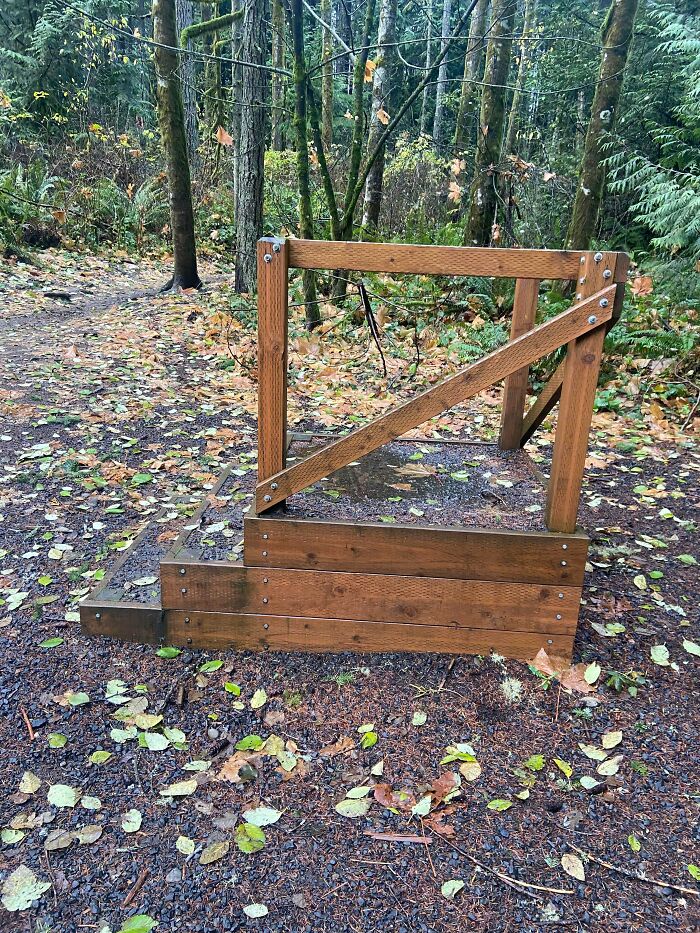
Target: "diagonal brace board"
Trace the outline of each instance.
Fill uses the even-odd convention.
[[[524,446],[560,399],[564,376],[566,359],[564,359],[558,366],[527,413],[523,421],[520,446]]]
[[[571,340],[602,326],[611,318],[616,285],[610,285],[546,322],[531,330],[415,398],[295,464],[260,482],[256,488],[256,513],[260,513],[344,466],[402,435],[457,404],[470,398],[519,369],[550,353]]]

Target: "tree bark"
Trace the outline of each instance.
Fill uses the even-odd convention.
[[[236,292],[250,292],[256,290],[257,240],[262,234],[263,204],[264,160],[267,118],[267,71],[243,66],[241,78],[241,99],[239,139],[238,180],[235,205],[236,243],[235,284]],[[241,28],[240,59],[253,64],[265,64],[267,52],[267,24],[269,11],[268,0],[245,0]]]
[[[352,26],[353,0],[334,0],[334,17],[336,30],[339,36],[349,47],[353,49],[353,31]],[[352,75],[353,71],[350,54],[344,54],[335,60],[335,74],[344,77],[348,94],[352,88]]]
[[[467,149],[468,142],[470,115],[472,104],[476,97],[476,82],[482,57],[484,29],[489,0],[479,0],[471,16],[469,36],[465,54],[463,76],[461,85],[460,100],[455,132],[454,148],[455,156],[459,157]]]
[[[503,150],[505,154],[514,154],[515,146],[518,129],[524,89],[532,46],[532,37],[536,14],[536,0],[525,0],[523,28],[520,44],[520,52],[516,86],[513,96]]]
[[[633,33],[638,0],[613,0],[604,24],[602,34],[603,49],[599,71],[598,81],[594,95],[580,170],[578,186],[566,239],[566,249],[587,250],[594,235],[604,190],[605,176],[601,148],[605,134],[614,129],[628,55]]]
[[[330,150],[333,140],[333,65],[332,61],[333,53],[333,38],[330,29],[322,28],[322,55],[323,67],[321,83],[321,106],[322,124],[321,129],[323,142],[326,150]],[[320,0],[320,14],[325,23],[330,23],[332,15],[331,0]]]
[[[199,136],[194,61],[191,55],[180,56],[180,70],[188,154],[191,167],[196,171],[199,167]],[[192,0],[176,0],[176,17],[177,33],[180,38],[183,30],[192,25],[194,21]],[[193,46],[190,39],[182,46],[189,52]]]
[[[159,43],[154,49],[158,117],[165,158],[168,183],[174,263],[173,276],[169,285],[173,287],[194,288],[201,285],[197,270],[197,265],[191,185],[183,107],[178,73],[179,63],[177,54],[164,46],[173,48],[178,46],[174,0],[153,0],[152,14],[154,42]]]
[[[294,125],[297,162],[297,177],[299,200],[299,230],[301,238],[312,239],[314,235],[311,200],[308,143],[307,108],[305,53],[304,34],[304,17],[302,0],[290,0],[289,9],[293,46],[293,69],[295,93],[295,108]],[[316,294],[316,280],[314,270],[303,270],[302,275],[305,309],[305,320],[307,329],[312,330],[321,323],[321,319]]]
[[[425,73],[428,73],[432,63],[432,45],[433,29],[432,25],[433,9],[434,0],[427,0],[426,13],[426,42],[425,65]],[[430,85],[426,84],[422,96],[420,124],[420,132],[428,135],[431,124],[430,113]]]
[[[285,147],[283,127],[284,127],[284,75],[274,73],[272,77],[272,116],[271,147],[273,151],[283,151]],[[272,15],[272,65],[276,68],[284,68],[284,45],[285,29],[284,12],[281,0],[273,0]]]
[[[448,64],[445,56],[439,67],[436,89],[436,96],[433,129],[433,140],[436,148],[440,148],[443,142],[444,128],[444,103],[447,87]],[[441,50],[444,49],[450,33],[450,25],[452,6],[452,0],[443,0],[442,22],[441,29]]]
[[[494,0],[486,56],[473,178],[469,195],[469,215],[465,229],[464,240],[465,245],[489,245],[498,201],[496,188],[497,180],[497,167],[500,157],[505,115],[505,86],[509,70],[515,14],[515,4],[510,0]]]
[[[396,58],[395,49],[397,9],[397,0],[381,0],[378,31],[376,67],[373,75],[371,123],[367,148],[371,152],[375,147],[387,118],[383,122],[379,115],[386,112],[392,90],[393,72]],[[385,157],[385,147],[383,144],[366,178],[362,225],[365,230],[376,230],[379,220],[383,188],[383,180]]]

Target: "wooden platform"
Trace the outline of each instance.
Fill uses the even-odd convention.
[[[226,474],[185,527],[169,553],[158,556],[158,589],[147,598],[130,587],[127,569],[149,541],[149,530],[80,608],[83,631],[148,642],[242,649],[476,653],[530,659],[543,647],[556,655],[571,656],[589,540],[577,526],[577,511],[604,335],[619,317],[628,258],[619,253],[419,247],[389,244],[331,243],[265,238],[258,243],[259,324],[258,329],[259,391],[257,483],[245,469]],[[306,269],[336,268],[424,274],[513,277],[516,281],[510,342],[377,419],[339,437],[289,437],[287,431],[288,269],[294,266]],[[501,428],[497,445],[405,438],[432,418],[502,380],[504,384]],[[556,404],[560,407],[550,474],[544,477],[522,448]],[[540,279],[577,280],[574,304],[562,313],[536,324]],[[565,347],[566,353],[529,411],[525,411],[530,364]]]

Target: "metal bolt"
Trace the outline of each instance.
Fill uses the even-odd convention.
[[[183,595],[187,593],[187,589],[182,587],[181,592]]]
[[[262,536],[264,540],[267,540],[269,536],[268,535],[267,533],[264,533]]]
[[[263,255],[264,262],[269,263],[272,261],[272,255],[268,253],[267,253]]]
[[[597,319],[598,318],[594,315],[590,315],[588,319],[588,323],[592,325],[596,323]]]
[[[266,622],[263,626],[264,629],[267,630],[269,629],[269,624],[267,623]]]
[[[576,296],[577,301],[582,299],[582,293],[577,293]]]
[[[262,553],[263,558],[268,556],[268,553],[265,549]]]
[[[602,298],[599,303],[600,307],[605,308],[607,307],[609,303],[607,298]]]
[[[562,546],[562,550],[567,550],[568,548],[568,544],[563,544]]]
[[[190,617],[185,617],[184,621],[186,625],[190,623]]]
[[[185,568],[181,568],[179,572],[181,575],[185,575],[186,574],[186,570]]]
[[[563,599],[564,598],[564,594],[565,593],[561,592],[557,594],[559,599]]]
[[[272,490],[276,490],[278,488],[278,484],[276,482],[272,482],[274,483],[271,483],[271,488]]]
[[[607,269],[603,271],[603,279],[607,279],[611,278],[612,274],[611,270]]]
[[[264,584],[268,584],[269,580],[268,578],[263,578],[263,582]]]
[[[548,645],[552,645],[553,644],[553,640],[552,639],[548,639],[547,642]]]
[[[266,597],[262,597],[264,598],[262,600],[263,604],[267,604],[269,601],[270,600]]]
[[[190,645],[192,644],[192,638],[187,638],[187,644]]]
[[[600,252],[596,252],[594,256],[594,261],[597,263],[601,261],[604,255]]]
[[[280,252],[281,248],[281,245],[277,242],[276,241],[273,245],[273,252]]]
[[[270,496],[272,495],[264,495],[263,500],[264,498],[264,502],[270,502],[272,497]]]
[[[563,567],[567,566],[567,562],[563,560],[561,562],[561,566],[563,566]]]
[[[100,612],[96,612],[95,614],[95,618],[98,619],[102,618],[101,617],[101,613]]]
[[[586,260],[584,256],[581,256],[580,260],[580,264],[585,264]]]
[[[580,284],[584,284],[586,280],[585,276],[584,276],[580,278],[579,281]]]
[[[562,619],[562,615],[558,613],[556,615],[556,620],[559,621]]]

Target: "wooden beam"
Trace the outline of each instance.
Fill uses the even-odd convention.
[[[576,279],[579,273],[581,252],[531,249],[508,249],[473,247],[460,247],[289,239],[289,267],[312,269],[329,269],[340,268],[357,271],[444,275],[449,276],[488,276],[542,279]]]
[[[523,419],[528,383],[529,367],[525,366],[505,378],[503,391],[502,412],[499,445],[502,450],[514,450],[520,447]],[[520,278],[516,281],[510,337],[512,341],[531,330],[535,325],[540,280]]]
[[[257,242],[258,293],[258,480],[262,481],[283,469],[286,461],[287,395],[287,325],[288,303],[288,251],[287,240],[265,237]]]
[[[539,396],[528,411],[522,422],[522,431],[520,439],[520,446],[524,446],[529,440],[543,421],[559,400],[565,369],[565,359],[557,367],[552,375],[541,391]]]
[[[333,472],[476,394],[533,361],[552,352],[563,344],[608,320],[611,315],[615,286],[611,285],[488,355],[460,372],[401,406],[260,483],[256,489],[256,511],[260,513]]]
[[[350,620],[287,617],[236,613],[188,612],[166,611],[167,643],[197,648],[248,650],[323,652],[423,652],[489,655],[492,651],[509,658],[531,660],[542,647],[556,656],[571,658],[573,646],[573,635],[462,628]]]
[[[473,579],[580,586],[583,580],[589,540],[585,534],[560,535],[543,532],[526,532],[395,524],[297,520],[276,515],[269,518],[246,517],[244,524],[244,562],[248,566],[427,576],[435,578]]]
[[[607,322],[598,317],[595,328],[571,340],[567,348],[552,464],[548,488],[546,518],[550,531],[569,532],[575,528],[596,390]],[[587,295],[599,296],[603,283],[615,280],[617,253],[589,252],[585,257],[577,285],[578,295],[585,299]],[[618,288],[615,284],[607,310],[612,310]]]

